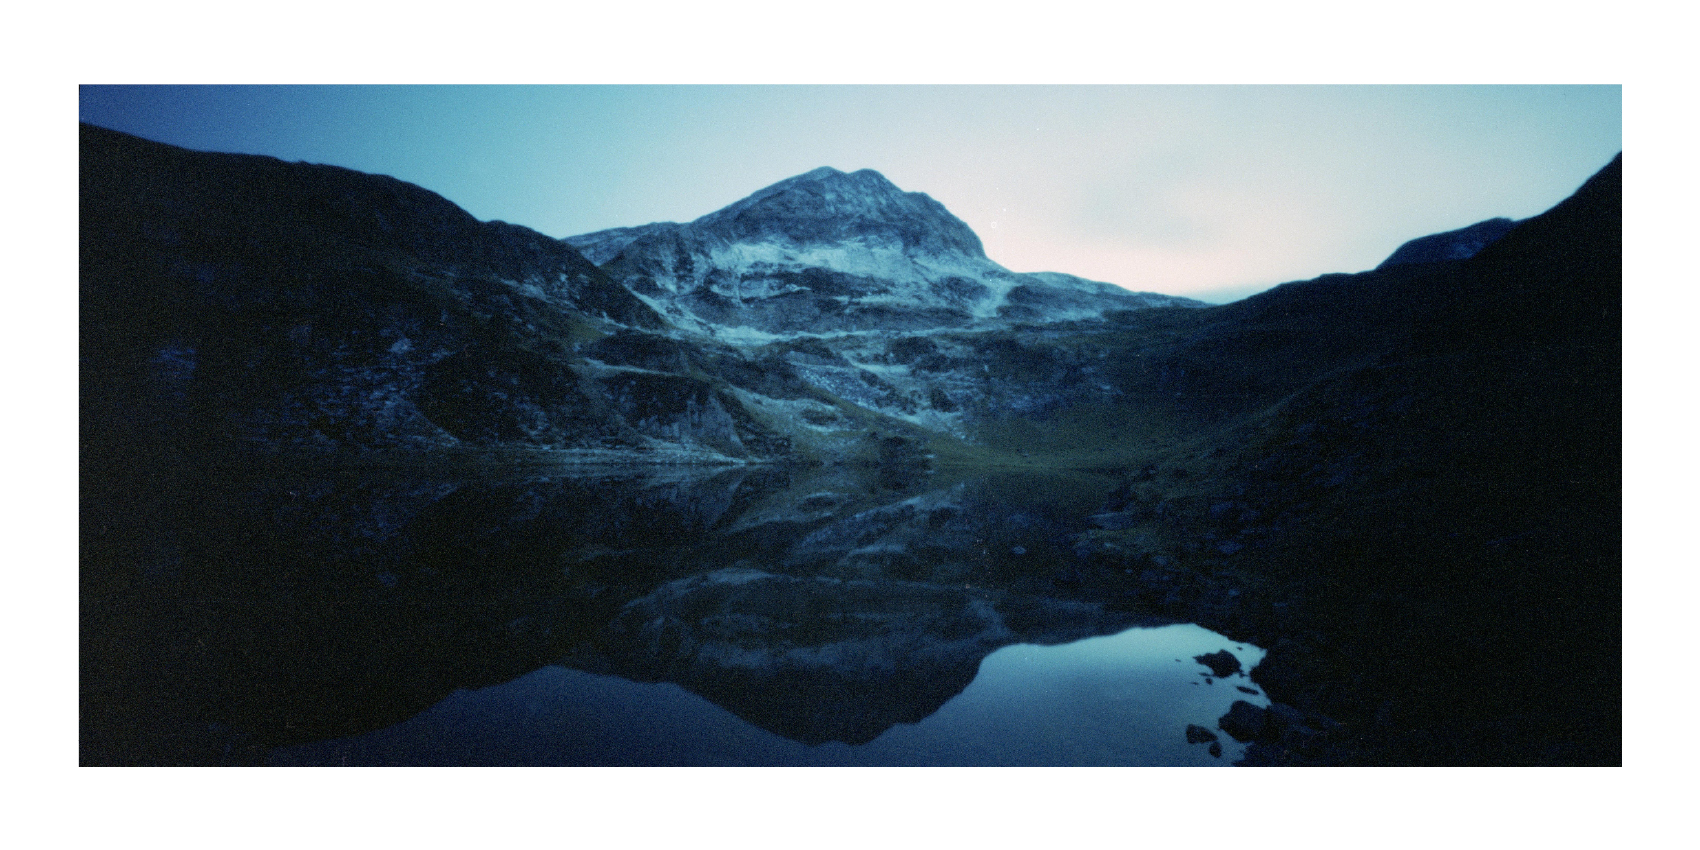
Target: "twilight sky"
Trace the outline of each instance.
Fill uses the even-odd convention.
[[[1497,216],[1530,217],[1562,200],[1623,148],[1620,86],[92,86],[80,86],[80,120],[193,149],[254,153],[392,175],[441,194],[481,219],[502,219],[557,237],[657,221],[690,221],[779,180],[821,166],[878,170],[904,190],[929,193],[979,233],[990,258],[1016,271],[1060,271],[1143,290],[1228,302],[1285,281],[1372,268],[1406,240]]]

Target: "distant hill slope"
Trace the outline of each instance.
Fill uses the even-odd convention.
[[[1512,230],[1516,224],[1513,220],[1501,217],[1482,221],[1464,228],[1410,240],[1402,245],[1376,268],[1381,269],[1403,264],[1468,259]]]

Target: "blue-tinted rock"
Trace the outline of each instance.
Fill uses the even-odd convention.
[[[1208,667],[1216,677],[1226,677],[1241,670],[1240,659],[1224,649],[1213,653],[1195,656],[1194,660]]]
[[[1242,700],[1234,702],[1227,714],[1220,718],[1218,724],[1221,729],[1239,742],[1249,742],[1262,735],[1268,720],[1268,712],[1264,709]]]

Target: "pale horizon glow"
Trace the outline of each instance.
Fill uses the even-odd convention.
[[[1372,268],[1406,240],[1500,216],[1526,219],[1559,203],[1622,149],[1621,86],[82,86],[80,120],[191,149],[261,154],[394,176],[441,194],[481,220],[506,220],[557,238],[614,227],[696,219],[782,179],[825,165],[847,171],[871,167],[905,190],[927,193],[975,230],[991,259],[1017,272],[1056,271],[1148,291],[1224,303],[1287,281]]]

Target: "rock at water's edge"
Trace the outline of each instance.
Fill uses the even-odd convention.
[[[1218,726],[1238,742],[1249,742],[1258,737],[1263,731],[1267,720],[1267,710],[1242,700],[1233,703],[1228,713],[1219,719]]]
[[[1224,678],[1241,670],[1241,665],[1237,657],[1224,649],[1213,653],[1195,656],[1194,660],[1208,667],[1217,678]]]

